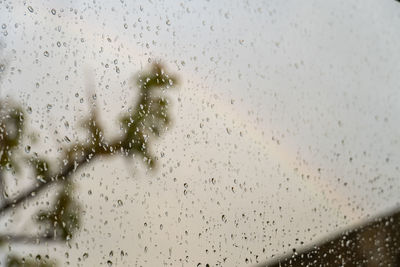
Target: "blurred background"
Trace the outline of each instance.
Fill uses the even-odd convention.
[[[48,263],[66,266],[250,266],[272,264],[295,251],[307,251],[315,244],[322,246],[327,239],[342,236],[343,231],[372,224],[377,218],[396,212],[399,204],[400,81],[398,77],[400,66],[399,44],[400,4],[394,0],[334,1],[181,1],[4,1],[0,2],[1,78],[0,95],[4,103],[17,103],[25,115],[27,136],[17,148],[14,155],[39,153],[54,166],[62,162],[63,148],[86,139],[80,128],[95,101],[98,122],[103,126],[103,135],[110,139],[121,137],[119,119],[140,101],[146,79],[140,79],[154,63],[161,62],[166,71],[178,79],[171,89],[161,92],[169,98],[171,122],[160,137],[148,143],[157,165],[151,170],[141,155],[98,157],[70,175],[75,188],[70,196],[79,206],[79,228],[69,240],[37,242],[43,228],[38,227],[34,213],[44,207],[51,208],[55,188],[50,187],[9,211],[0,213],[0,234],[29,232],[36,240],[15,240],[11,234],[0,240],[1,265],[10,264],[9,254],[39,262],[48,257]],[[28,172],[23,168],[19,173],[8,172],[2,177],[11,200],[32,186]],[[351,260],[357,267],[366,259],[362,257]],[[339,242],[329,248],[341,254]],[[397,231],[385,237],[397,240]],[[14,266],[24,266],[17,258]],[[327,260],[325,266],[338,266]]]

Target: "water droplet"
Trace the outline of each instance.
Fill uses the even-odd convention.
[[[28,6],[28,9],[31,13],[35,10],[31,7],[33,6]]]
[[[167,20],[166,23],[166,25],[170,26],[171,24],[170,20]]]
[[[83,256],[83,258],[84,260],[88,258],[88,253],[84,253]]]
[[[55,9],[51,9],[51,13],[52,15],[56,15],[56,10]]]
[[[43,183],[46,183],[46,181],[42,175],[39,175],[35,178],[38,180]]]
[[[49,52],[48,51],[44,51],[43,55],[47,57],[49,57]]]
[[[10,164],[9,161],[6,165],[6,169],[9,170],[13,169],[12,168],[11,162]]]
[[[122,200],[119,200],[117,201],[119,206],[122,206],[123,204]]]
[[[223,214],[221,218],[224,223],[228,222],[227,221],[225,214],[224,216]]]
[[[31,151],[31,146],[27,145],[26,147],[25,145],[25,152],[28,153]]]
[[[111,267],[113,264],[114,263],[110,260],[108,260],[107,263],[108,266]]]

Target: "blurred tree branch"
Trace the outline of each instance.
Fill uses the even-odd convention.
[[[57,242],[64,241],[61,237],[57,238],[54,235],[50,234],[37,235],[21,234],[2,234],[4,235],[0,235],[0,242],[12,242],[16,243],[33,244],[38,244],[46,242]]]
[[[37,235],[33,235],[21,233],[17,235],[11,234],[0,235],[0,241],[9,242],[38,243],[45,241],[58,241],[69,240],[80,223],[79,214],[79,204],[74,202],[70,196],[73,188],[71,179],[77,171],[98,157],[119,155],[127,157],[137,153],[151,170],[155,165],[155,158],[150,151],[150,144],[152,137],[158,137],[167,129],[171,120],[168,108],[170,100],[164,95],[165,90],[174,87],[178,82],[175,76],[167,74],[161,64],[152,64],[150,72],[139,75],[136,81],[139,91],[136,103],[123,115],[119,119],[121,133],[119,137],[114,139],[109,139],[105,136],[103,127],[100,121],[95,105],[81,126],[87,131],[87,139],[69,145],[63,148],[62,160],[57,164],[47,161],[41,156],[36,153],[22,161],[16,157],[18,151],[23,149],[22,142],[25,126],[25,115],[21,108],[16,104],[0,102],[0,192],[2,196],[0,200],[0,217],[5,216],[7,212],[15,209],[47,190],[56,191],[57,198],[49,210],[39,212],[36,217],[38,223],[47,225],[46,232]],[[21,193],[9,197],[6,191],[4,176],[5,172],[10,171],[18,174],[22,167],[32,169],[34,185]]]

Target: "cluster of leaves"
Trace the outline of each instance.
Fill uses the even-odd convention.
[[[19,106],[9,103],[7,104],[0,101],[0,168],[14,169],[18,166],[16,161],[13,158],[13,150],[17,149],[21,139],[23,131],[24,121],[24,114]]]
[[[148,144],[149,140],[149,135],[154,135],[159,136],[163,130],[167,128],[171,120],[168,110],[169,100],[164,96],[160,95],[159,89],[169,88],[177,83],[177,79],[166,74],[161,65],[155,64],[153,67],[151,72],[139,77],[137,83],[140,90],[139,99],[136,106],[129,114],[122,117],[121,120],[122,126],[125,131],[124,141],[116,145],[116,149],[121,148],[128,155],[135,153],[140,154],[150,167],[154,166],[154,156],[151,155]]]
[[[6,211],[17,207],[27,200],[36,197],[39,193],[49,189],[54,192],[55,198],[49,210],[42,210],[36,215],[37,223],[42,224],[44,228],[38,237],[14,238],[10,235],[1,235],[0,239],[12,242],[35,240],[58,241],[68,241],[79,228],[80,222],[80,206],[72,197],[74,187],[70,178],[79,168],[99,156],[110,156],[118,154],[123,156],[140,155],[149,168],[153,168],[155,164],[155,158],[152,154],[150,148],[151,136],[157,137],[168,128],[172,118],[169,113],[169,101],[163,92],[177,84],[177,78],[166,74],[162,64],[153,64],[148,73],[141,74],[136,78],[139,91],[135,104],[124,114],[119,119],[121,132],[120,137],[111,140],[105,136],[95,105],[94,104],[82,125],[87,132],[87,138],[63,148],[64,154],[61,161],[57,163],[46,160],[37,153],[32,153],[29,157],[23,156],[24,167],[30,167],[34,176],[35,185],[22,194],[10,198],[5,191],[3,175],[5,171],[12,171],[17,174],[22,167],[20,150],[28,149],[22,143],[26,126],[24,122],[25,115],[20,107],[15,104],[4,105],[0,102],[0,180],[5,198],[0,205],[0,216],[3,216]],[[26,263],[21,265],[21,260],[14,256],[7,261],[9,266],[32,266]],[[57,186],[48,186],[57,182]]]
[[[44,258],[39,255],[38,255],[33,259],[34,258],[29,258],[27,259],[23,257],[21,259],[19,256],[15,255],[9,255],[7,258],[7,267],[52,267],[56,266],[56,263],[48,258],[48,255]]]
[[[54,204],[53,209],[47,211],[43,211],[39,213],[37,217],[37,221],[41,223],[46,225],[46,232],[44,233],[44,237],[53,239],[60,238],[63,240],[67,240],[71,239],[74,233],[79,227],[80,223],[80,219],[79,215],[80,211],[80,207],[78,203],[77,203],[71,199],[72,187],[72,183],[67,183],[60,192],[56,199]]]

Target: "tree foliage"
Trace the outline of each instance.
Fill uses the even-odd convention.
[[[52,203],[47,210],[39,210],[35,216],[39,234],[32,236],[27,233],[22,233],[18,235],[7,233],[0,233],[0,243],[30,243],[39,244],[43,241],[50,242],[68,242],[79,229],[82,220],[80,210],[80,205],[73,197],[74,185],[71,178],[78,169],[87,164],[97,157],[112,156],[118,155],[128,157],[137,154],[142,158],[148,168],[155,167],[155,158],[151,151],[151,143],[153,139],[161,135],[168,127],[171,121],[169,106],[169,99],[165,92],[169,89],[177,85],[177,77],[166,73],[164,66],[158,63],[154,63],[148,72],[142,73],[137,76],[135,81],[138,89],[136,100],[126,114],[121,114],[118,120],[121,132],[118,138],[110,138],[105,135],[104,127],[101,123],[94,96],[89,112],[81,125],[86,132],[86,138],[74,143],[70,142],[62,148],[63,156],[59,162],[47,161],[45,156],[34,153],[30,153],[28,157],[22,150],[30,150],[30,146],[24,143],[24,138],[31,129],[26,123],[26,115],[20,105],[14,102],[4,100],[0,102],[0,177],[2,197],[0,203],[0,217],[6,216],[11,211],[16,210],[22,206],[24,202],[37,198],[41,193],[46,192],[53,195]],[[24,170],[29,170],[32,177],[33,186],[18,194],[8,194],[5,178],[8,172],[18,175]],[[6,261],[8,266],[52,266],[56,263],[43,259],[39,256],[33,260],[27,260],[11,254]]]

